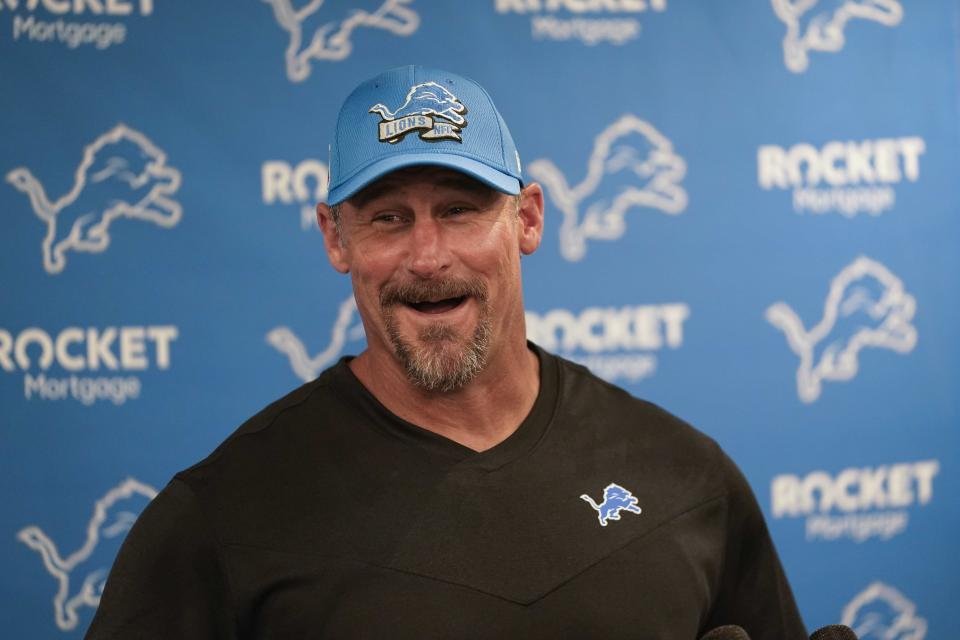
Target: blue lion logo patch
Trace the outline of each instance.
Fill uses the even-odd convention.
[[[639,515],[642,511],[638,504],[638,499],[628,490],[614,483],[611,483],[605,487],[602,502],[598,505],[588,494],[584,494],[579,497],[588,503],[598,514],[598,519],[601,526],[606,526],[609,520],[621,520],[620,512],[625,511]]]
[[[459,132],[468,124],[462,114],[467,112],[466,106],[453,94],[440,84],[431,81],[412,86],[406,96],[404,103],[392,113],[384,104],[379,103],[369,108],[369,113],[380,115],[379,138],[380,142],[398,143],[405,135],[418,130],[420,139],[430,142],[445,140],[463,141]]]

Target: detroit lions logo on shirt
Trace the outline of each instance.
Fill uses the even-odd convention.
[[[435,82],[431,81],[412,86],[407,95],[403,104],[392,113],[385,105],[378,103],[370,108],[368,112],[380,115],[382,119],[379,125],[379,141],[393,144],[398,142],[409,133],[418,130],[420,139],[432,142],[443,140],[455,140],[462,143],[460,132],[468,123],[462,114],[467,112],[466,106],[446,88]]]
[[[628,490],[614,483],[611,483],[605,487],[602,502],[598,505],[588,494],[584,494],[579,497],[588,503],[598,514],[598,519],[601,526],[606,526],[609,520],[621,520],[620,512],[625,511],[640,515],[641,509],[638,505],[638,499]]]

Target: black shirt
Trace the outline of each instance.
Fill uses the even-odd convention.
[[[344,360],[248,421],[203,462],[177,475],[141,515],[118,556],[87,638],[400,638],[411,637],[634,638],[693,640],[718,625],[738,624],[755,640],[799,640],[807,637],[756,501],[742,475],[713,441],[666,412],[596,378],[584,368],[536,349],[541,366],[541,387],[533,409],[514,434],[492,449],[479,453],[394,416],[361,385]]]

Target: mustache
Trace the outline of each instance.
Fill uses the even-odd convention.
[[[387,284],[380,290],[379,299],[381,308],[385,308],[399,304],[416,303],[431,300],[435,301],[449,298],[468,297],[473,297],[485,303],[488,295],[486,285],[478,279],[452,278],[446,278],[441,280],[421,280],[405,283]]]

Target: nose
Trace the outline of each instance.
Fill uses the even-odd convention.
[[[410,244],[409,253],[409,270],[418,277],[426,279],[434,277],[448,268],[450,261],[440,224],[431,216],[418,216],[413,224],[409,239]]]

